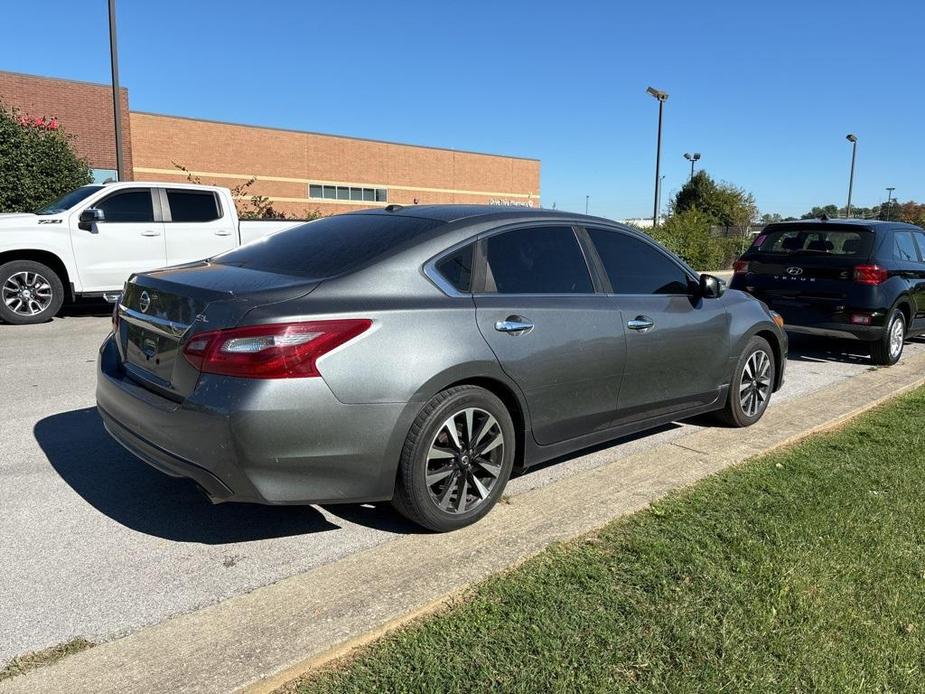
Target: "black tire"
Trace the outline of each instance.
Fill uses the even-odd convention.
[[[0,320],[10,324],[34,324],[49,321],[60,309],[64,300],[64,289],[62,281],[56,272],[44,264],[29,260],[14,260],[0,266]],[[20,294],[18,289],[25,293]]]
[[[870,343],[870,352],[873,363],[878,365],[889,366],[898,362],[902,356],[907,330],[905,316],[899,308],[893,308],[886,321],[882,335],[877,341]],[[894,343],[892,338],[894,329],[900,337],[898,345]]]
[[[476,522],[488,513],[500,497],[511,473],[515,456],[516,437],[512,419],[503,402],[492,393],[480,387],[465,385],[441,391],[425,405],[412,426],[402,451],[392,505],[408,519],[432,531],[444,532],[454,530]],[[456,447],[446,426],[451,419],[460,445]],[[495,445],[481,457],[477,452],[490,444]],[[466,413],[467,409],[473,411],[471,430]],[[426,480],[430,471],[431,484]]]
[[[726,404],[723,410],[719,411],[716,416],[726,425],[736,427],[747,427],[757,422],[764,414],[772,394],[776,376],[776,365],[774,359],[774,353],[766,339],[756,336],[751,338],[737,363],[731,382]],[[753,378],[752,373],[757,366],[758,379]],[[752,394],[747,396],[745,388]],[[743,398],[748,407],[743,403]]]

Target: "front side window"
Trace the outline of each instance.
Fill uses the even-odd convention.
[[[103,211],[105,223],[111,223],[154,222],[153,204],[150,191],[146,189],[128,190],[115,193],[107,197],[94,206]]]
[[[82,186],[43,206],[36,211],[36,214],[41,215],[54,214],[63,212],[75,206],[91,195],[100,190],[103,186],[93,185]]]
[[[166,190],[172,222],[205,222],[217,220],[221,216],[215,194],[210,192],[179,190]]]
[[[504,294],[551,294],[594,293],[592,281],[580,247],[571,227],[535,227],[506,232],[488,237],[485,242],[486,261],[486,292]]]
[[[689,290],[689,276],[679,264],[650,244],[625,233],[600,229],[588,229],[589,234],[601,259],[615,294],[686,294]]]
[[[915,262],[919,262],[919,258],[915,243],[911,232],[907,231],[894,231],[894,258],[898,260]]]

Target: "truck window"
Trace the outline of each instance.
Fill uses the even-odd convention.
[[[215,193],[209,191],[178,190],[166,190],[170,212],[171,222],[208,222],[218,219],[222,216]]]
[[[95,184],[90,186],[82,186],[45,205],[37,210],[36,214],[41,215],[54,214],[66,211],[102,188],[103,187]]]
[[[94,206],[103,211],[105,223],[117,223],[150,222],[154,221],[153,207],[150,189],[131,189],[117,192],[105,198]]]

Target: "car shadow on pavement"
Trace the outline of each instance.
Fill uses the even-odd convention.
[[[71,317],[97,316],[100,317],[111,316],[113,313],[113,304],[97,299],[92,300],[82,299],[78,299],[76,302],[64,304],[55,319],[65,319]]]
[[[871,364],[869,348],[864,344],[856,341],[820,338],[811,336],[790,334],[789,339],[789,349],[788,360],[807,362],[833,362]]]
[[[95,408],[85,408],[51,416],[39,421],[34,428],[34,435],[52,466],[64,481],[91,506],[119,523],[136,531],[174,541],[222,544],[291,536],[338,529],[319,510],[309,506],[270,506],[236,503],[213,505],[188,480],[173,478],[153,469],[127,452],[107,434]]]

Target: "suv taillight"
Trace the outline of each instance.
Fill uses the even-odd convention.
[[[735,260],[733,268],[735,274],[744,274],[749,272],[749,262],[744,260]]]
[[[373,322],[367,319],[344,319],[260,325],[201,333],[193,337],[183,348],[184,357],[201,372],[248,378],[295,378],[320,376],[315,364],[318,358],[366,331]]]
[[[888,279],[888,270],[877,265],[860,265],[855,267],[854,272],[854,282],[859,284],[875,286],[880,284]]]

